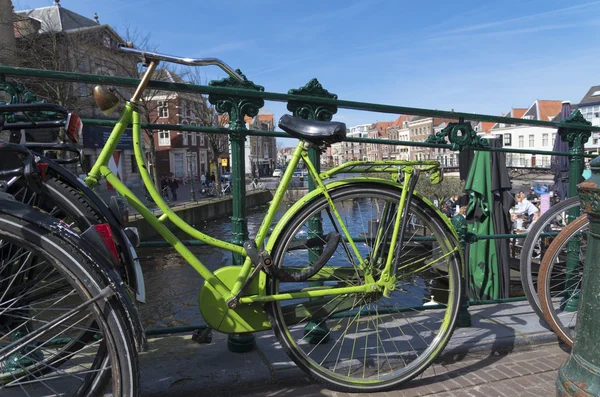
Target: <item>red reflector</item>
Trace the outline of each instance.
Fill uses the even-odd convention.
[[[111,229],[108,223],[102,224],[95,224],[94,227],[101,237],[105,245],[117,263],[119,262],[119,257],[116,246],[114,242]]]
[[[74,113],[69,113],[68,118],[67,116],[66,133],[67,135],[73,143],[77,143],[81,132],[83,127],[83,123],[78,115]]]
[[[40,172],[42,180],[43,182],[45,179],[46,173],[48,166],[48,164],[46,163],[41,163],[41,162],[36,164]]]

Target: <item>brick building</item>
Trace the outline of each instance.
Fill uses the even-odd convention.
[[[198,180],[201,173],[205,173],[210,170],[208,137],[203,133],[192,131],[183,131],[169,130],[165,128],[153,131],[152,136],[156,153],[156,167],[159,176],[173,175],[177,179],[182,181],[191,179]],[[194,126],[205,125],[204,117],[207,110],[205,98],[200,95],[168,92],[154,92],[150,91],[145,98],[145,107],[147,111],[144,117],[150,122],[160,124],[176,124]],[[182,83],[183,79],[171,70],[163,69],[153,79]],[[146,144],[147,151],[150,145]]]

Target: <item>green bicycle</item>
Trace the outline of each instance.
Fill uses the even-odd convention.
[[[448,220],[429,201],[413,191],[417,180],[424,173],[435,183],[442,179],[439,163],[434,161],[400,161],[350,162],[319,174],[306,153],[310,147],[319,149],[345,138],[345,124],[303,120],[285,115],[278,126],[300,140],[256,236],[241,246],[213,238],[194,229],[169,208],[153,184],[144,161],[138,103],[159,62],[164,61],[194,66],[217,65],[235,79],[243,79],[220,60],[179,58],[123,47],[123,51],[139,57],[148,67],[131,100],[127,102],[120,118],[85,182],[93,188],[103,176],[205,280],[199,295],[200,312],[209,326],[223,333],[247,333],[273,329],[281,345],[300,368],[334,389],[349,391],[379,391],[392,388],[422,373],[443,349],[451,336],[459,308],[462,258],[455,232]],[[145,187],[163,214],[157,217],[109,170],[108,161],[128,125],[132,126],[135,156]],[[226,266],[212,273],[163,223],[167,219],[191,237],[244,257],[243,266]],[[317,187],[292,205],[269,232],[300,159]],[[98,89],[97,98],[102,110],[117,106],[107,90]],[[326,182],[337,173],[382,173],[382,177],[357,177]]]

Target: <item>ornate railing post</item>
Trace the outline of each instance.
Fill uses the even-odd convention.
[[[219,114],[227,113],[229,118],[229,124],[231,147],[232,206],[232,243],[241,245],[248,240],[245,182],[245,143],[246,135],[245,116],[253,117],[257,115],[260,109],[264,104],[264,100],[260,98],[245,98],[239,95],[209,94],[209,102],[214,105]],[[228,336],[228,349],[235,352],[244,352],[252,349],[256,338],[251,334],[234,334]],[[244,89],[258,91],[264,91],[264,87],[256,85],[245,77],[238,69],[236,72],[244,78],[244,82],[239,82],[230,77],[225,79],[209,82],[210,86]],[[240,265],[244,262],[240,255],[233,255],[233,265]]]
[[[579,309],[577,315],[576,334],[577,336],[570,356],[566,363],[560,367],[556,383],[558,396],[600,396],[600,345],[598,341],[600,337],[600,258],[597,254],[600,250],[600,156],[591,162],[592,177],[579,185],[579,193],[581,200],[581,207],[588,216],[590,220],[585,263],[583,274]]]
[[[587,130],[578,129],[577,127],[570,127],[570,125],[577,124],[592,125],[582,115],[578,110],[574,110],[569,117],[560,123],[566,125],[559,128],[558,133],[560,137],[563,141],[568,143],[570,156],[569,161],[569,189],[568,187],[569,198],[578,195],[577,184],[582,181],[584,145],[589,139],[591,132]],[[573,239],[567,244],[566,267],[567,271],[566,278],[566,291],[571,295],[576,288],[574,284],[575,281],[574,272],[579,272],[579,241]],[[579,296],[573,295],[566,303],[564,310],[573,312],[578,310],[579,302]],[[569,211],[569,219],[574,221],[579,215],[579,210],[575,208]]]
[[[292,112],[295,117],[312,120],[331,121],[332,117],[337,111],[337,106],[329,105],[317,105],[312,103],[299,101],[289,101],[287,107]],[[330,93],[324,89],[317,79],[312,79],[304,86],[298,89],[290,89],[287,94],[294,95],[311,96],[321,98],[337,99],[337,95]],[[323,321],[313,320],[306,325],[305,330],[306,340],[310,343],[318,343],[322,341],[327,342],[329,335],[329,331],[326,325]],[[322,236],[322,220],[317,217],[312,217],[308,223],[308,238]],[[320,154],[318,150],[314,148],[310,148],[308,152],[308,156],[318,172],[320,172]],[[309,251],[309,262],[314,263],[322,253],[322,248],[311,248]],[[313,180],[309,177],[308,182],[308,190],[312,192],[316,187]],[[310,282],[311,286],[322,284],[318,282]]]
[[[466,248],[468,243],[475,241],[474,235],[468,232],[468,227],[465,216],[458,214],[451,219],[452,224],[456,230],[463,255],[466,262],[467,255],[466,257],[467,252]],[[459,327],[471,327],[472,323],[471,315],[468,310],[469,306],[469,300],[466,289],[468,285],[466,278],[461,276],[462,289],[463,293],[460,299],[460,306],[456,325]],[[465,267],[469,264],[465,263]]]
[[[427,138],[426,142],[430,143],[445,144],[452,144],[451,150],[458,151],[482,149],[489,146],[488,142],[475,131],[469,123],[460,118],[458,123],[450,123],[443,129],[436,134],[432,134]],[[468,269],[468,254],[467,245],[476,241],[476,236],[468,231],[468,227],[465,216],[458,214],[452,218],[452,223],[457,233],[462,250],[465,268]],[[466,270],[461,277],[462,289],[463,293],[460,299],[460,305],[457,322],[457,327],[471,327],[472,323],[471,315],[468,310],[469,306],[469,299],[467,289],[469,285]]]

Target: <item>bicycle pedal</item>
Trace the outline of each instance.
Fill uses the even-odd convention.
[[[205,329],[198,329],[193,332],[191,339],[195,342],[199,344],[209,344],[212,342],[212,338],[213,336],[211,328],[207,328]]]

